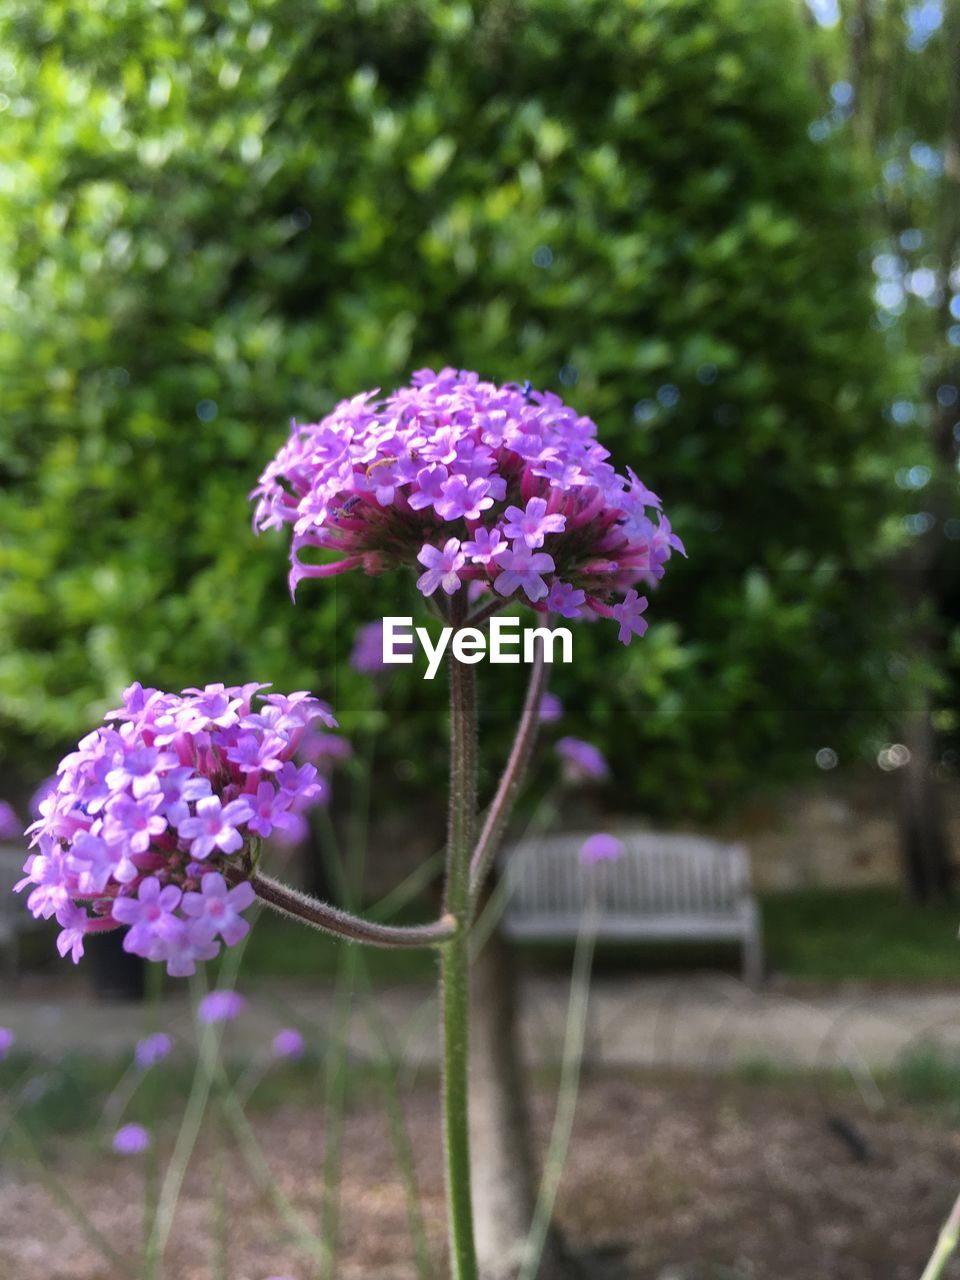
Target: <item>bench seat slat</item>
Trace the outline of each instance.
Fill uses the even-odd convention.
[[[622,941],[739,939],[743,947],[745,976],[756,982],[762,962],[758,908],[750,890],[749,858],[743,846],[722,844],[704,837],[648,832],[620,834],[625,849],[619,859],[584,866],[579,855],[586,835],[570,833],[523,841],[505,851],[500,861],[508,885],[508,900],[503,922],[504,933],[516,940],[563,940],[575,937],[583,925],[585,913],[593,917],[597,938]]]

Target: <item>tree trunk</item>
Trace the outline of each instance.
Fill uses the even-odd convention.
[[[482,1280],[516,1280],[536,1205],[539,1182],[532,1146],[526,1083],[518,1032],[518,989],[516,959],[509,944],[496,928],[472,966],[471,1045],[471,1134],[474,1212],[477,1251]],[[538,1280],[569,1280],[578,1274],[557,1233],[551,1228],[538,1273]]]
[[[939,787],[934,771],[936,742],[927,704],[907,726],[904,743],[910,751],[910,759],[904,770],[900,803],[900,831],[901,857],[905,886],[913,900],[924,903],[944,898],[952,889],[952,867]]]

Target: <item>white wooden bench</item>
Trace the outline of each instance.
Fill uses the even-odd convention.
[[[507,937],[519,941],[565,940],[577,936],[587,909],[593,916],[599,941],[737,941],[741,947],[744,980],[757,986],[763,977],[763,953],[759,910],[751,891],[748,853],[741,845],[720,843],[696,836],[644,832],[618,834],[625,847],[620,858],[584,865],[579,854],[587,834],[550,835],[521,842],[505,850],[500,864],[506,883],[507,901],[502,924]]]
[[[29,852],[25,841],[20,845],[0,845],[0,956],[4,978],[10,980],[16,978],[19,967],[19,938],[22,933],[47,925],[47,921],[35,919],[26,907],[27,890],[15,895],[13,888],[23,877],[23,865]]]

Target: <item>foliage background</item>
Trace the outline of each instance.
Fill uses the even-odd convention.
[[[258,678],[334,696],[347,729],[376,722],[372,694],[345,664],[354,626],[386,612],[395,584],[341,578],[337,590],[307,583],[295,609],[286,595],[286,547],[280,537],[253,538],[246,495],[294,416],[310,420],[359,388],[397,385],[414,367],[454,364],[555,389],[599,422],[602,438],[658,492],[689,550],[651,602],[649,636],[625,653],[609,628],[579,628],[573,668],[556,672],[571,731],[599,741],[616,763],[616,804],[665,814],[713,811],[749,785],[812,770],[815,751],[829,745],[843,761],[877,753],[899,692],[880,555],[895,541],[900,509],[893,477],[905,444],[884,406],[917,376],[909,350],[889,345],[875,323],[870,264],[872,174],[844,136],[816,141],[809,125],[825,109],[809,71],[812,37],[798,6],[783,0],[524,0],[515,4],[251,2],[8,3],[0,44],[0,432],[0,742],[8,774],[26,779],[99,716],[131,678],[164,686]],[[427,785],[437,769],[443,689],[400,674],[388,694],[389,754]],[[518,690],[510,681],[486,679],[483,707],[493,737],[503,736]]]

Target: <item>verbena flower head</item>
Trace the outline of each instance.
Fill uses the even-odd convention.
[[[151,1142],[150,1134],[142,1125],[135,1123],[130,1123],[121,1127],[114,1135],[112,1141],[112,1147],[115,1153],[123,1155],[133,1155],[142,1153],[149,1149]]]
[[[167,1058],[171,1052],[173,1043],[171,1038],[167,1033],[157,1032],[140,1039],[135,1048],[135,1062],[142,1070],[157,1064]]]
[[[643,634],[645,602],[634,585],[659,579],[673,550],[684,550],[660,509],[660,500],[628,469],[624,477],[610,464],[608,451],[596,440],[596,425],[552,394],[513,384],[497,385],[471,373],[448,369],[415,373],[411,385],[382,398],[372,391],[342,402],[318,424],[294,424],[290,438],[260,477],[254,523],[258,531],[289,524],[293,529],[290,584],[293,593],[302,579],[326,577],[357,567],[372,575],[398,567],[421,568],[417,585],[424,596],[452,594],[466,583],[473,595],[484,590],[571,618],[600,616],[617,621],[622,643]],[[318,552],[334,554],[323,563],[309,558]]]
[[[274,1056],[281,1059],[296,1060],[302,1057],[306,1050],[306,1043],[302,1034],[296,1028],[284,1028],[277,1032],[272,1041],[272,1049]]]
[[[22,824],[13,807],[9,802],[0,799],[0,839],[18,838],[22,831]]]
[[[605,861],[615,861],[622,856],[624,848],[623,843],[613,835],[606,833],[596,833],[586,839],[580,849],[580,860],[585,865],[591,865]]]
[[[572,783],[604,780],[609,775],[609,767],[605,758],[598,748],[592,744],[571,736],[567,736],[558,740],[554,749],[557,755],[563,763],[565,779]]]
[[[383,659],[383,635],[384,629],[382,619],[361,626],[357,631],[349,662],[352,668],[362,674],[374,676],[391,671],[391,667]],[[394,651],[398,654],[412,654],[412,642],[395,639],[393,643]]]
[[[235,1020],[246,1008],[246,999],[238,992],[231,990],[216,990],[207,994],[200,1002],[197,1009],[198,1019],[207,1025]]]
[[[166,964],[171,975],[191,975],[197,961],[214,958],[222,941],[233,946],[250,928],[241,914],[255,899],[248,879],[260,839],[289,826],[318,793],[317,772],[311,764],[298,765],[292,760],[309,726],[318,719],[331,729],[336,724],[326,705],[303,691],[288,696],[262,693],[268,685],[210,686],[173,695],[133,684],[123,695],[123,705],[105,717],[111,723],[90,733],[60,765],[56,787],[42,800],[40,818],[28,829],[35,851],[27,860],[18,890],[31,889],[26,905],[36,917],[56,918],[61,927],[57,948],[78,962],[88,933],[125,927],[124,950]]]
[[[15,1034],[11,1029],[4,1027],[0,1027],[0,1061],[7,1057],[15,1042]]]
[[[539,713],[539,720],[541,724],[550,724],[555,723],[562,719],[564,712],[563,703],[557,695],[548,690],[543,693],[540,704]]]

